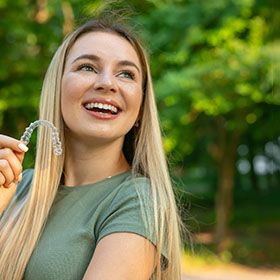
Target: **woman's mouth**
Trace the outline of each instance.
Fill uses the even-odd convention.
[[[99,103],[95,102],[97,103],[88,103],[83,106],[88,110],[93,111],[106,113],[110,113],[114,115],[118,113],[118,108],[112,105],[105,104]]]
[[[91,103],[87,103],[83,104],[84,108],[92,115],[98,118],[103,119],[111,119],[117,117],[118,115],[121,111],[121,109],[115,106],[110,104],[106,104],[97,102],[89,102]]]

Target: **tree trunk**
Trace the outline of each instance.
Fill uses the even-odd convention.
[[[238,130],[231,131],[227,131],[224,124],[225,120],[220,118],[218,121],[218,128],[217,132],[218,137],[215,148],[216,152],[216,160],[218,168],[218,187],[216,195],[216,199],[215,203],[216,209],[216,221],[215,238],[217,246],[218,252],[221,252],[225,250],[227,246],[227,241],[229,232],[228,228],[231,216],[233,205],[233,190],[234,184],[235,166],[237,151],[237,147],[239,143],[240,133]]]
[[[221,252],[225,250],[227,246],[227,241],[229,232],[228,231],[228,227],[231,216],[232,209],[233,205],[233,190],[234,180],[235,160],[230,154],[227,158],[226,154],[224,158],[220,163],[218,183],[218,190],[216,196],[216,231],[215,233],[218,252]]]

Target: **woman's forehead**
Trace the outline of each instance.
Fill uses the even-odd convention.
[[[140,67],[141,67],[140,61],[137,52],[128,40],[124,38],[117,34],[101,31],[96,31],[92,32],[86,33],[79,37],[70,49],[69,51],[68,58],[70,60],[75,59],[79,56],[89,54],[97,56],[101,58],[115,60],[131,60]]]

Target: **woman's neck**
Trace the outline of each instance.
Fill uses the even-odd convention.
[[[122,141],[116,141],[107,145],[100,145],[97,147],[88,147],[87,145],[77,144],[71,145],[71,143],[67,142],[66,152],[64,166],[63,179],[64,179],[62,183],[67,186],[71,186],[82,185],[96,182],[111,176],[113,176],[131,169],[122,151]]]

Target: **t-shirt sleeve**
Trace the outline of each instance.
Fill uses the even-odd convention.
[[[17,200],[19,200],[26,196],[30,188],[30,185],[32,181],[34,170],[32,169],[27,169],[23,171],[22,179],[20,183],[17,186],[16,192],[16,196]]]
[[[150,185],[149,180],[146,178],[141,177],[129,181],[122,186],[113,200],[102,223],[98,230],[97,243],[104,237],[112,233],[121,232],[131,232],[143,236],[155,245],[156,241],[153,224],[154,224],[152,200]],[[168,260],[167,253],[166,242],[165,242],[162,253],[166,262]],[[139,199],[139,194],[145,200],[143,201]],[[141,207],[144,211],[142,216]]]

